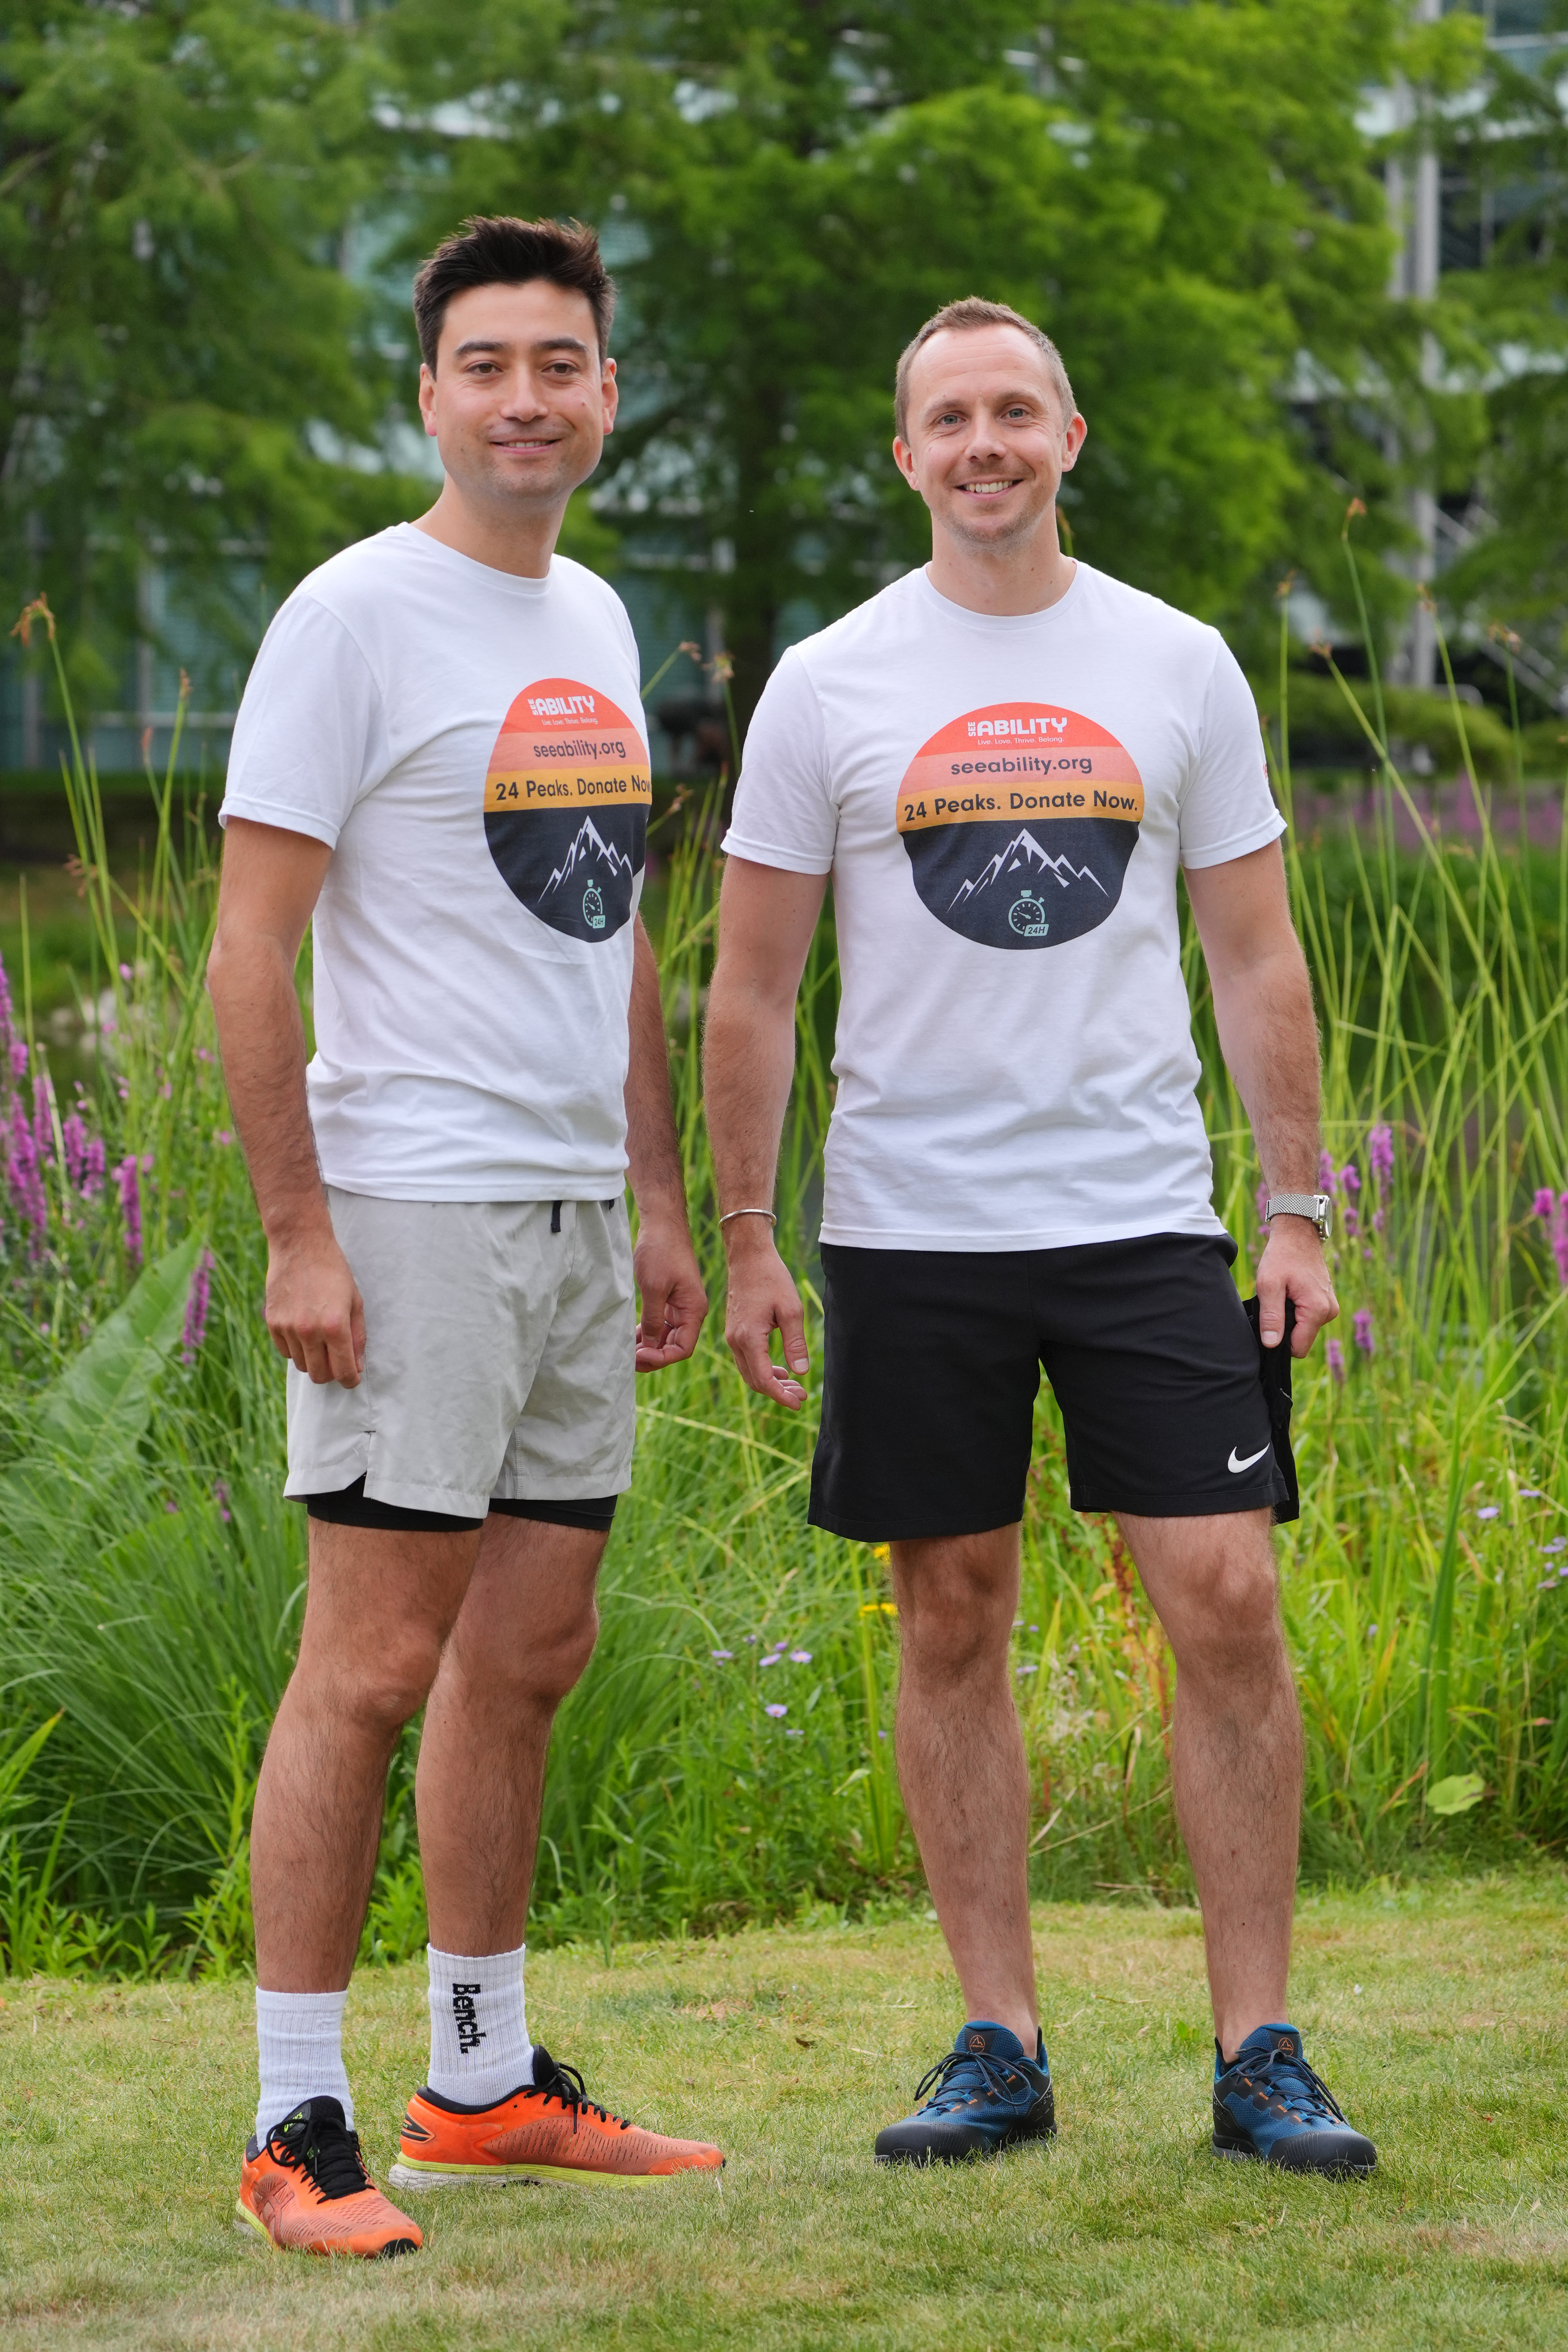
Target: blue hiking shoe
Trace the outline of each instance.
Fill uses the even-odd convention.
[[[1272,2023],[1257,2028],[1244,2042],[1234,2062],[1227,2068],[1216,2042],[1213,2144],[1215,2154],[1231,2158],[1257,2158],[1287,2169],[1341,2177],[1366,2177],[1376,2166],[1374,2145],[1352,2127],[1324,2084],[1304,2060],[1300,2034],[1287,2023]]]
[[[917,2111],[879,2133],[875,2145],[876,2162],[921,2165],[949,2163],[996,2153],[1019,2142],[1055,2136],[1054,2096],[1042,2035],[1034,2060],[1026,2056],[1022,2043],[1012,2032],[986,2020],[965,2022],[952,2049],[930,2070],[916,2089]]]

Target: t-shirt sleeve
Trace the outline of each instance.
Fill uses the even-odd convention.
[[[725,852],[764,865],[803,874],[826,874],[833,866],[839,813],[831,794],[825,726],[818,698],[803,663],[793,649],[785,653],[768,681],[750,724],[731,824],[721,845]]]
[[[1258,709],[1245,677],[1230,649],[1220,642],[1205,695],[1197,750],[1180,805],[1179,830],[1181,862],[1188,869],[1214,866],[1247,855],[1279,837],[1287,828],[1271,794]]]
[[[382,726],[381,698],[371,667],[352,635],[337,616],[310,595],[294,595],[283,605],[269,626],[247,681],[236,721],[219,824],[236,816],[309,835],[335,848],[342,827],[373,776]]]

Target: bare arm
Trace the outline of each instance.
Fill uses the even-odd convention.
[[[1241,858],[1186,873],[1186,884],[1210,975],[1222,1050],[1249,1117],[1266,1182],[1272,1192],[1316,1192],[1321,1137],[1319,1044],[1307,966],[1289,914],[1281,852],[1277,842]],[[1311,1221],[1287,1214],[1272,1223],[1257,1277],[1263,1343],[1279,1345],[1287,1296],[1296,1303],[1291,1352],[1301,1357],[1340,1309]]]
[[[823,899],[826,877],[799,875],[731,856],[721,885],[718,959],[710,992],[705,1041],[705,1096],[721,1211],[771,1207],[781,1134],[793,1076],[795,997]],[[726,1338],[744,1381],[756,1391],[796,1410],[804,1402],[807,1360],[799,1293],[778,1255],[767,1218],[745,1215],[722,1227],[729,1265]],[[773,1329],[780,1330],[788,1371],[770,1361]]]
[[[306,1104],[304,1036],[293,977],[299,950],[331,857],[327,845],[306,835],[235,817],[226,827],[217,926],[207,971],[229,1098],[268,1246],[266,1317],[274,1345],[314,1381],[357,1386],[363,1367],[364,1334],[363,1303],[331,1227]]]
[[[651,944],[639,916],[635,920],[633,980],[629,1009],[629,1059],[626,1092],[629,1180],[638,1210],[638,1236],[633,1265],[642,1307],[637,1335],[637,1370],[649,1372],[691,1355],[708,1307],[690,1240],[682,1168],[671,1104],[658,977]]]

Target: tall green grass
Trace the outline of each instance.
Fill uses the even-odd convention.
[[[100,1043],[95,1082],[68,1111],[102,1148],[105,1181],[83,1191],[18,974],[17,1052],[0,1070],[11,1162],[0,1262],[0,1950],[7,1965],[226,1971],[247,1963],[247,1811],[267,1726],[289,1669],[305,1585],[303,1515],[280,1501],[281,1375],[258,1317],[265,1260],[223,1098],[201,976],[216,895],[208,831],[169,772],[149,780],[149,853],[133,885],[110,874],[95,775],[79,754],[68,780],[97,948],[83,986]],[[1349,844],[1289,846],[1290,886],[1322,1008],[1327,1158],[1342,1213],[1333,1249],[1344,1320],[1296,1376],[1303,1517],[1278,1541],[1308,1730],[1307,1868],[1322,1876],[1424,1869],[1444,1855],[1563,1836],[1568,1727],[1567,1207],[1563,1207],[1568,855],[1426,836],[1414,856],[1394,845],[1405,787],[1380,734],[1382,814]],[[715,1315],[693,1360],[641,1384],[637,1476],[607,1556],[599,1652],[558,1721],[531,1934],[595,1939],[920,1900],[921,1880],[891,1764],[898,1630],[879,1556],[804,1526],[813,1420],[769,1409],[740,1387]],[[1034,1869],[1041,1890],[1186,1891],[1165,1771],[1173,1669],[1111,1525],[1068,1513],[1059,1418],[1042,1395],[1013,1665],[1035,1783]],[[720,1267],[696,1035],[711,961],[718,862],[711,807],[661,843],[657,911],[677,1106],[699,1247],[717,1298]],[[831,924],[823,926],[801,992],[795,1091],[779,1183],[781,1246],[811,1284],[837,983]],[[1200,955],[1188,939],[1187,967],[1221,1211],[1241,1244],[1244,1284],[1258,1243],[1256,1158],[1218,1049]],[[366,1956],[400,1957],[423,1937],[408,1734],[394,1769]],[[142,1236],[138,1257],[119,1171],[133,1161]],[[1289,807],[1288,728],[1279,747],[1278,792]],[[210,1278],[205,1330],[192,1300]]]

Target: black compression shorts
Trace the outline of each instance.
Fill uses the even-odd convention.
[[[977,1534],[1020,1519],[1032,1450],[1034,1406],[1043,1365],[1062,1414],[1073,1508],[1184,1517],[1269,1507],[1278,1522],[1297,1517],[1295,1473],[1289,1444],[1289,1339],[1266,1354],[1256,1337],[1256,1302],[1243,1304],[1228,1274],[1237,1249],[1226,1236],[1158,1235],[1054,1249],[994,1253],[916,1252],[824,1244],[826,1341],[822,1418],[811,1483],[810,1522],[850,1539],[876,1541]]]
[[[485,1524],[481,1517],[452,1515],[389,1504],[365,1496],[363,1475],[343,1489],[304,1496],[309,1517],[322,1522],[383,1530],[411,1532],[470,1532]],[[612,1524],[617,1496],[612,1496],[560,1502],[492,1498],[489,1512],[607,1533]]]

